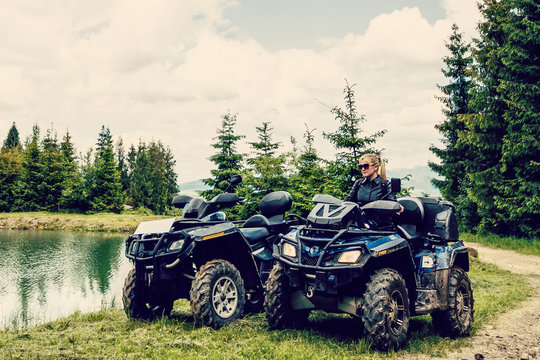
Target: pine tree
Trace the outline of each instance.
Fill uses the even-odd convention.
[[[445,45],[451,54],[443,58],[446,68],[441,70],[450,83],[438,87],[444,95],[437,98],[442,102],[445,120],[435,126],[442,136],[443,147],[430,146],[430,150],[440,159],[440,163],[429,162],[429,167],[436,173],[442,176],[443,180],[433,179],[432,183],[440,190],[442,196],[456,205],[461,226],[467,229],[475,228],[479,220],[476,214],[476,205],[470,201],[467,195],[468,180],[466,171],[468,163],[473,160],[475,155],[470,146],[458,141],[459,135],[465,131],[466,127],[462,115],[470,113],[469,107],[470,93],[472,86],[472,80],[470,75],[472,63],[471,47],[463,41],[462,36],[457,25],[453,24],[449,42]]]
[[[478,26],[480,35],[474,53],[476,64],[474,75],[475,86],[470,105],[473,115],[464,116],[467,127],[459,140],[473,149],[474,159],[467,168],[470,185],[467,191],[469,197],[476,204],[481,221],[479,229],[505,234],[538,236],[539,207],[540,203],[538,192],[539,147],[537,136],[539,128],[538,114],[539,110],[538,71],[539,7],[528,0],[486,0],[479,6],[484,19]]]
[[[110,129],[102,126],[98,139],[96,150],[94,165],[94,172],[93,185],[91,189],[90,196],[91,210],[95,212],[120,212],[124,201],[124,195],[122,191],[122,186],[120,182],[120,177],[114,157],[112,137],[110,133]]]
[[[497,55],[504,69],[497,89],[500,98],[506,107],[503,116],[506,132],[502,140],[500,167],[501,181],[492,185],[496,188],[494,203],[499,215],[498,222],[502,222],[506,228],[501,232],[524,236],[538,237],[540,218],[540,71],[540,6],[538,2],[526,0],[509,0],[506,14],[500,18],[503,39],[502,46],[498,48]],[[490,3],[490,7],[496,6]]]
[[[122,190],[127,194],[129,191],[129,171],[126,156],[123,145],[123,141],[120,136],[116,144],[116,155],[117,169],[120,175],[120,181],[122,185]]]
[[[360,178],[361,174],[358,164],[358,161],[363,154],[371,152],[377,152],[371,146],[375,144],[378,138],[382,137],[386,133],[385,129],[368,136],[362,136],[364,131],[360,128],[361,123],[367,121],[365,115],[358,115],[357,112],[353,88],[356,85],[350,85],[346,80],[346,85],[344,89],[345,98],[345,110],[336,106],[330,111],[341,124],[337,131],[333,133],[323,133],[324,138],[330,141],[339,152],[336,155],[336,159],[331,165],[329,169],[336,179],[336,186],[344,194],[350,189],[356,178]]]
[[[327,174],[326,170],[323,166],[323,160],[319,157],[314,145],[315,138],[313,133],[316,129],[311,130],[306,126],[306,130],[304,134],[305,144],[298,158],[293,160],[297,171],[288,178],[290,192],[293,199],[293,203],[291,212],[305,217],[313,207],[312,200],[314,195],[323,193],[328,194],[332,194],[334,189],[334,184],[331,178]]]
[[[43,176],[41,156],[40,135],[40,130],[38,125],[33,125],[32,136],[27,139],[22,156],[21,168],[21,172],[14,190],[15,199],[13,209],[15,211],[33,211],[40,210],[38,187],[43,181]]]
[[[60,149],[63,175],[62,194],[60,200],[60,207],[71,212],[74,211],[85,212],[87,208],[81,209],[80,204],[82,195],[81,192],[82,181],[78,166],[75,147],[72,142],[70,133],[67,130],[61,142]]]
[[[250,167],[244,174],[245,180],[243,186],[237,190],[246,200],[240,214],[244,219],[257,212],[260,202],[265,195],[273,191],[287,190],[288,186],[285,174],[285,155],[280,155],[276,156],[276,150],[280,147],[280,143],[274,143],[272,140],[272,129],[269,122],[263,122],[262,126],[256,126],[258,141],[249,143],[253,150],[253,156],[247,160]]]
[[[15,199],[15,188],[18,179],[21,173],[21,166],[22,156],[19,145],[12,148],[7,148],[4,144],[0,151],[0,212],[8,212],[12,210]]]
[[[19,137],[19,133],[16,127],[15,122],[13,122],[13,123],[4,142],[4,146],[8,149],[20,148],[21,146],[20,140]]]
[[[228,184],[227,180],[233,175],[241,172],[242,166],[243,155],[237,152],[237,142],[246,136],[242,135],[237,135],[234,130],[237,120],[237,115],[229,113],[222,116],[221,127],[217,129],[217,135],[214,139],[215,141],[212,145],[218,152],[209,158],[218,168],[211,170],[212,178],[203,179],[204,183],[213,188],[202,193],[205,198],[209,199],[226,190]]]
[[[47,130],[46,135],[43,139],[41,146],[42,150],[41,155],[41,177],[42,181],[37,188],[39,205],[40,209],[48,211],[58,211],[64,183],[65,179],[65,173],[64,164],[58,143],[56,134],[52,128]]]

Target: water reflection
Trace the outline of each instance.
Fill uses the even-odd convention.
[[[31,326],[65,316],[77,311],[87,312],[99,310],[103,306],[121,306],[121,296],[123,281],[131,266],[123,254],[124,236],[100,234],[20,231],[0,231],[0,328],[9,327]]]

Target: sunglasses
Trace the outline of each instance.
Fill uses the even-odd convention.
[[[360,169],[367,170],[371,165],[366,163],[364,164],[360,164],[359,167],[360,165]]]

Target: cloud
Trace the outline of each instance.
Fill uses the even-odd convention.
[[[311,129],[316,128],[316,146],[324,157],[331,158],[335,151],[321,133],[335,131],[338,125],[329,110],[334,106],[344,107],[343,94],[345,79],[355,86],[358,113],[366,115],[365,129],[368,134],[384,128],[389,131],[380,144],[393,167],[422,165],[433,157],[427,148],[439,138],[433,126],[442,120],[436,84],[446,82],[439,69],[443,66],[441,59],[447,52],[444,46],[453,22],[458,22],[462,29],[473,29],[477,16],[468,1],[446,0],[442,2],[448,17],[430,25],[418,8],[405,7],[373,18],[364,33],[351,33],[341,38],[321,38],[322,49],[283,49],[272,51],[248,36],[223,16],[224,9],[240,5],[232,1],[183,1],[165,0],[156,2],[108,1],[104,0],[67,5],[60,1],[49,1],[46,6],[32,1],[23,1],[4,6],[0,11],[0,75],[3,79],[0,85],[0,135],[6,133],[14,120],[23,136],[29,134],[34,122],[47,129],[52,122],[61,135],[68,129],[81,153],[94,144],[101,125],[110,126],[113,135],[122,137],[125,144],[137,144],[139,140],[160,139],[173,149],[181,182],[207,177],[213,165],[208,159],[212,154],[211,144],[222,115],[230,111],[238,114],[237,131],[251,141],[255,139],[255,127],[268,120],[273,124],[275,139],[287,147],[291,135],[301,141],[307,123]],[[248,153],[249,147],[243,142],[239,149]]]

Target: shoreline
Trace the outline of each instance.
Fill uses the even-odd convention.
[[[23,213],[0,213],[0,230],[36,230],[59,231],[73,231],[123,233],[129,233],[134,231],[140,222],[174,217],[172,216],[133,214],[121,214],[103,213],[87,215],[81,214],[71,214],[40,212],[25,212]]]

